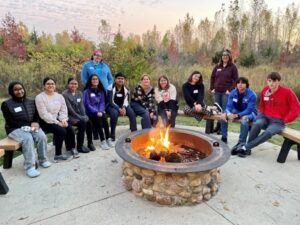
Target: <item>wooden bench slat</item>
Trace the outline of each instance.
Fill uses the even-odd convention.
[[[281,132],[278,134],[293,141],[297,143],[300,143],[300,131],[295,130],[290,128],[286,128]]]
[[[1,140],[0,141],[0,149],[11,150],[16,150],[20,148],[22,146],[19,143],[12,139],[8,137],[5,138]]]

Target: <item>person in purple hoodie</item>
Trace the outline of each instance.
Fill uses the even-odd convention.
[[[106,93],[101,82],[96,74],[92,74],[89,78],[84,89],[84,103],[87,114],[89,118],[93,125],[93,129],[98,132],[101,141],[101,145],[100,145],[103,150],[107,150],[111,147],[113,147],[112,141],[110,137],[109,128],[107,119],[105,111],[105,103]],[[104,133],[102,132],[104,128]],[[104,135],[105,132],[105,137]]]

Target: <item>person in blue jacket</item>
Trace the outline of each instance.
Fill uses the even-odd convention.
[[[257,97],[254,91],[249,88],[249,83],[247,78],[243,77],[239,77],[236,82],[236,88],[231,91],[229,95],[225,111],[221,116],[222,120],[226,121],[231,120],[231,121],[236,120],[241,120],[240,127],[240,133],[238,142],[232,149],[230,154],[235,155],[238,153],[237,150],[239,147],[246,143],[247,138],[249,129],[249,123],[254,121],[257,115],[256,102]],[[226,136],[227,134],[227,128],[226,130]]]
[[[92,74],[96,74],[101,82],[104,89],[106,91],[111,87],[113,83],[113,79],[109,66],[103,61],[102,57],[102,53],[99,49],[95,49],[92,54],[91,59],[85,62],[82,67],[81,75],[81,79],[83,84],[86,85],[87,82],[89,78]]]

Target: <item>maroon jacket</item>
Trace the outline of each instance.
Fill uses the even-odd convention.
[[[224,66],[221,64],[216,65],[212,72],[210,86],[210,90],[216,89],[214,90],[217,92],[225,93],[227,90],[230,91],[235,88],[235,83],[238,78],[238,71],[236,67],[233,63],[226,65],[226,67],[222,67]]]

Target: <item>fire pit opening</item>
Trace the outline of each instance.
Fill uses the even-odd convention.
[[[146,129],[130,133],[127,133],[120,137],[116,144],[116,153],[124,160],[123,167],[123,174],[122,179],[124,187],[136,195],[163,205],[189,205],[199,203],[206,201],[216,194],[219,188],[220,178],[220,171],[219,167],[225,163],[230,157],[230,152],[228,146],[211,136],[206,135],[200,132],[184,129],[159,129]]]
[[[193,135],[188,134],[184,133],[180,133],[173,130],[170,131],[168,127],[165,129],[152,129],[147,133],[142,134],[135,137],[131,140],[132,149],[142,156],[146,158],[162,162],[179,163],[186,163],[200,160],[205,158],[212,153],[212,145],[206,140]]]

